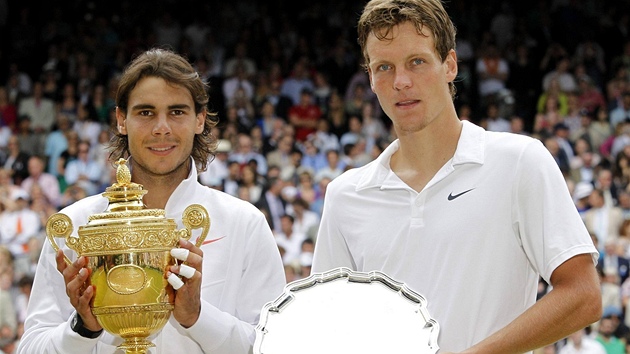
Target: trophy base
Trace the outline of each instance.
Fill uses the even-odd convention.
[[[169,303],[155,303],[144,305],[95,307],[92,310],[98,321],[105,330],[110,333],[123,339],[123,343],[117,348],[125,351],[126,354],[145,354],[150,347],[156,346],[146,338],[162,329],[167,322],[173,309],[173,305]]]
[[[146,354],[149,348],[156,346],[144,337],[133,337],[129,338],[125,338],[123,343],[116,348],[123,350],[127,354]]]

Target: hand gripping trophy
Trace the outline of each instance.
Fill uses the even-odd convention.
[[[156,346],[146,338],[162,329],[169,319],[173,306],[168,293],[166,270],[177,261],[170,254],[171,249],[177,247],[180,238],[190,239],[193,229],[203,229],[195,244],[199,247],[209,231],[210,221],[207,211],[203,206],[196,204],[188,206],[182,214],[183,229],[177,230],[175,220],[166,218],[164,209],[146,209],[141,199],[148,191],[141,185],[131,182],[131,174],[124,158],[117,162],[117,182],[108,187],[103,194],[110,202],[105,212],[92,215],[88,218],[88,224],[78,228],[78,237],[71,236],[73,226],[69,216],[58,212],[49,218],[46,225],[47,237],[55,250],[60,249],[54,238],[64,238],[66,245],[80,256],[87,256],[90,271],[90,281],[96,290],[91,308],[93,313],[103,328],[110,333],[123,339],[123,343],[117,347],[129,354],[145,354],[148,348]],[[70,260],[64,255],[66,263],[71,264]]]

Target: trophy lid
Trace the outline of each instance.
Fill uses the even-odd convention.
[[[148,192],[141,184],[131,182],[131,174],[126,159],[121,158],[116,162],[117,166],[116,176],[117,182],[106,188],[102,195],[109,200],[109,205],[105,212],[89,216],[89,221],[123,219],[150,217],[164,217],[166,212],[162,209],[145,209],[145,205],[142,201],[143,196]]]
[[[148,192],[142,185],[131,182],[131,174],[129,169],[124,158],[120,158],[116,163],[118,165],[116,173],[117,182],[106,188],[106,190],[103,194],[104,197],[108,198],[109,204],[107,211],[113,212],[127,210],[137,210],[143,208],[142,197]]]

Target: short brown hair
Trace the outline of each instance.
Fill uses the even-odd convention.
[[[195,135],[191,155],[200,171],[205,170],[209,161],[210,156],[214,155],[217,143],[216,137],[211,135],[211,130],[217,123],[216,113],[208,111],[207,104],[209,100],[207,84],[203,82],[198,74],[186,58],[169,50],[156,48],[144,52],[135,58],[126,68],[120,79],[116,97],[116,106],[125,113],[128,108],[129,95],[140,80],[146,77],[159,77],[170,83],[182,86],[189,90],[194,101],[195,114],[206,111],[206,118],[203,133]],[[115,161],[122,157],[126,158],[130,155],[128,137],[114,130],[114,135],[110,143],[110,158]]]
[[[367,37],[372,33],[380,40],[386,40],[394,27],[406,22],[411,22],[416,28],[420,35],[425,27],[433,33],[435,49],[441,60],[445,60],[450,50],[455,49],[456,41],[456,28],[439,0],[371,0],[365,6],[358,23],[358,41],[367,67],[370,61],[366,48]],[[455,93],[454,83],[450,81],[449,86],[452,97]]]

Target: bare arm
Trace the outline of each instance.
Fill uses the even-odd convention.
[[[590,254],[582,254],[574,257],[561,264],[553,273],[551,279],[552,291],[546,295],[534,305],[508,325],[474,346],[461,353],[470,354],[482,353],[487,354],[495,354],[522,353],[542,347],[561,339],[578,330],[598,320],[601,315],[601,294],[597,274]]]

